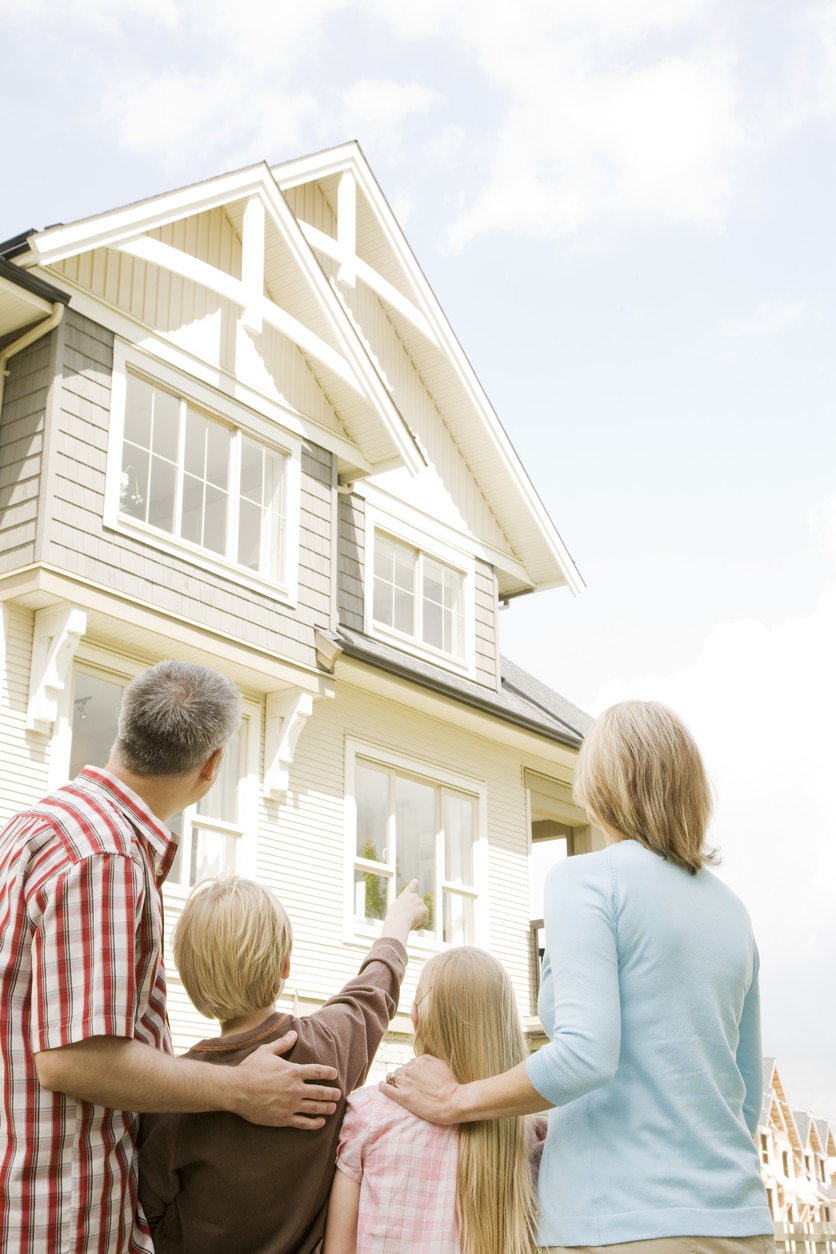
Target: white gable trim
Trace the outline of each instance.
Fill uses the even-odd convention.
[[[298,342],[303,335],[311,353],[362,394],[378,415],[392,443],[394,453],[412,473],[417,473],[427,464],[409,428],[394,403],[369,354],[336,297],[268,167],[264,164],[66,226],[54,227],[30,237],[29,244],[36,259],[46,267],[79,253],[100,247],[119,248],[172,270],[177,259],[179,274],[191,263],[190,278],[215,289],[241,306],[246,318],[270,315],[269,322]],[[159,242],[142,238],[145,233],[176,220],[244,199],[251,200],[258,197],[271,217],[309,285],[334,334],[338,348],[331,347],[262,295],[260,307],[253,302],[253,271],[258,247],[246,245],[244,279],[240,281]],[[257,212],[248,206],[251,224],[255,230]],[[174,259],[162,249],[178,254]]]

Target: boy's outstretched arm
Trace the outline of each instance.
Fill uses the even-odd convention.
[[[361,1186],[338,1168],[335,1174],[329,1201],[322,1254],[356,1254],[356,1245],[360,1192]]]
[[[382,925],[381,936],[396,939],[406,946],[410,931],[423,929],[428,919],[428,910],[423,900],[417,893],[418,879],[413,879],[404,888],[387,912]]]

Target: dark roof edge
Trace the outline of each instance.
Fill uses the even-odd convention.
[[[340,633],[338,638],[344,653],[348,656],[368,663],[376,668],[461,703],[534,733],[541,737],[572,748],[579,748],[582,742],[582,735],[569,728],[562,734],[556,729],[550,728],[539,722],[503,708],[498,702],[493,701],[486,695],[483,699],[437,677],[421,675],[383,657],[371,649],[367,649],[357,642]]]
[[[10,259],[23,253],[29,250],[29,237],[38,233],[34,227],[30,229],[15,236],[5,241],[0,242],[0,257],[5,257]]]
[[[67,306],[70,302],[70,295],[62,291],[39,277],[19,268],[4,257],[0,255],[0,276],[35,295],[52,303],[60,303]]]

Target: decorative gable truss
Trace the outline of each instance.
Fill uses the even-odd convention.
[[[188,352],[188,368],[204,380],[263,410],[265,399],[281,407],[280,421],[337,452],[341,472],[356,478],[395,464],[417,473],[425,463],[407,423],[397,409],[366,344],[325,277],[267,166],[258,166],[68,226],[55,227],[29,238],[32,253],[42,267],[58,273],[75,287],[73,305],[101,322],[103,301],[115,313],[113,330],[159,354],[168,346]],[[159,337],[154,343],[138,332],[137,321]]]

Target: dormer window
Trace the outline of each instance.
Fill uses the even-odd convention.
[[[446,563],[425,551],[376,529],[374,535],[373,584],[373,627],[377,630],[390,631],[455,659],[465,660],[465,601],[466,579],[464,571]]]

